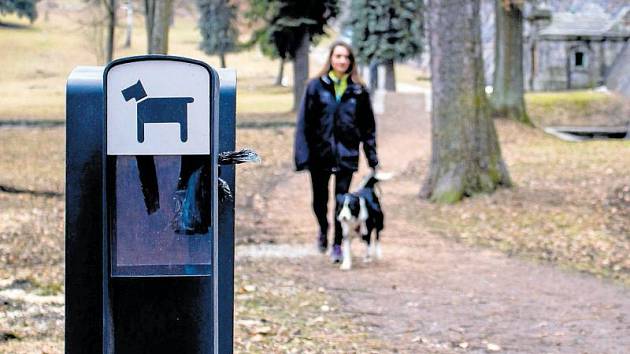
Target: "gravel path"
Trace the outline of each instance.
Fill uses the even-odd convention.
[[[304,257],[301,263],[290,262],[296,277],[328,289],[345,304],[343,310],[351,314],[370,331],[404,353],[502,352],[507,353],[627,353],[630,346],[630,292],[621,286],[589,276],[507,256],[498,252],[459,244],[429,233],[424,226],[407,218],[399,210],[433,206],[416,198],[424,171],[418,176],[403,173],[411,162],[421,160],[424,167],[430,153],[430,122],[419,95],[400,94],[387,97],[386,114],[379,117],[379,152],[384,170],[397,173],[397,177],[383,184],[384,195],[383,202],[387,217],[384,235],[384,259],[378,263],[364,264],[357,260],[352,271],[344,272],[329,264],[326,257],[299,250],[314,246],[315,223],[310,210],[310,197],[307,188],[309,182],[307,174],[290,174],[269,194],[274,196],[266,201],[266,217],[259,226],[271,234],[283,245],[259,254],[266,257],[281,257],[294,251]],[[356,256],[363,252],[363,246],[356,241],[352,247]]]

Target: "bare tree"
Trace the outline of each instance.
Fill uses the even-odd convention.
[[[117,4],[116,0],[103,0],[103,4],[107,15],[106,17],[107,27],[105,47],[105,60],[107,64],[112,61],[114,53],[115,34],[116,18],[116,14]]]
[[[148,53],[151,54],[168,54],[168,35],[173,6],[173,0],[145,0],[145,18],[147,35]]]
[[[98,63],[108,63],[113,59],[115,46],[115,36],[116,16],[117,0],[85,0],[88,12],[92,14],[84,19],[79,20],[81,24],[87,27],[86,33],[89,38],[90,44],[94,46]]]
[[[280,57],[278,71],[274,85],[278,86],[282,86],[283,82],[284,74],[284,69],[285,59],[281,58]]]
[[[131,47],[133,28],[133,4],[132,0],[126,0],[125,8],[126,12],[126,32],[124,46],[125,48],[129,48]]]
[[[502,157],[494,124],[491,118],[484,90],[484,84],[479,12],[480,0],[429,0],[429,21],[433,104],[431,121],[432,125],[432,152],[429,172],[421,191],[421,196],[437,202],[454,203],[465,197],[479,193],[492,192],[499,186],[510,186],[510,178]]]
[[[49,21],[49,14],[52,9],[58,6],[57,5],[53,0],[46,0],[44,4],[43,3],[44,15],[44,21],[47,22]]]

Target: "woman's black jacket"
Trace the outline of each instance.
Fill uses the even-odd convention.
[[[322,170],[334,172],[341,170],[354,171],[358,170],[359,152],[359,144],[361,143],[370,168],[379,165],[376,150],[375,121],[368,93],[362,85],[353,82],[348,77],[348,85],[339,102],[336,101],[333,83],[329,75],[325,75],[320,78],[313,79],[308,83],[305,94],[302,100],[298,115],[294,148],[296,170]]]

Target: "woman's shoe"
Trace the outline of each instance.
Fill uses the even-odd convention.
[[[328,242],[327,239],[327,235],[323,233],[319,233],[318,238],[317,246],[320,253],[325,253],[327,249]]]
[[[340,245],[334,245],[331,252],[330,256],[332,263],[341,263],[342,259],[343,259],[342,250]]]

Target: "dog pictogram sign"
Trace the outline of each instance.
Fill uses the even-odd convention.
[[[137,139],[139,143],[144,143],[144,123],[178,123],[180,127],[180,138],[181,142],[187,142],[187,104],[195,101],[193,97],[170,97],[148,98],[140,79],[135,84],[122,91],[123,96],[127,102],[132,99],[136,100],[137,104],[136,116],[137,120]]]
[[[206,155],[210,153],[211,137],[209,118],[211,113],[210,84],[210,72],[203,66],[191,62],[154,58],[120,63],[111,67],[106,74],[106,101],[107,155],[192,155],[201,154]]]

